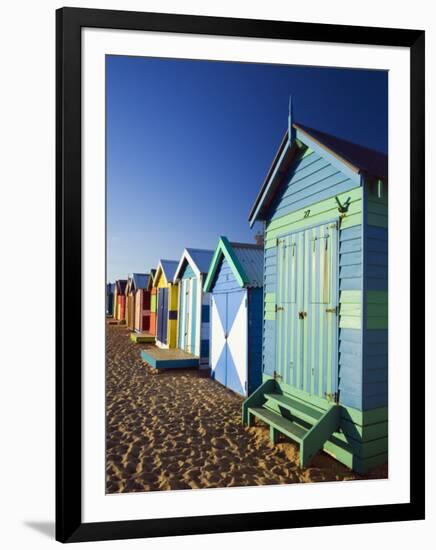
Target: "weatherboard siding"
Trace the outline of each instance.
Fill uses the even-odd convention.
[[[382,220],[379,226],[366,226],[366,255],[363,254],[362,205],[362,188],[351,189],[338,197],[344,203],[350,196],[351,202],[347,215],[340,220],[339,243],[339,307],[338,358],[340,403],[358,410],[366,410],[387,405],[387,330],[383,336],[381,329],[387,329],[387,293],[380,290],[387,289],[387,231]],[[289,182],[280,197],[286,200],[286,208],[281,208],[281,199],[274,202],[265,228],[264,290],[263,370],[265,374],[274,375],[276,356],[276,312],[277,268],[276,245],[277,237],[339,217],[335,197],[339,188],[334,185],[330,188],[331,197],[314,204],[309,203],[306,210],[291,210]],[[378,330],[379,345],[369,353],[371,335],[368,330]],[[376,200],[368,201],[368,209],[381,220],[382,210],[376,206]],[[367,278],[367,291],[364,297],[362,293],[364,270]],[[365,320],[368,331],[363,331],[363,314],[366,310]],[[313,155],[307,155],[304,160],[310,159]],[[387,213],[387,207],[384,203],[383,207]],[[295,201],[294,206],[302,204]]]
[[[169,287],[169,309],[168,313],[169,317],[168,324],[168,346],[172,348],[176,347],[177,343],[178,312],[178,285],[171,284]]]
[[[285,173],[279,176],[282,180],[270,203],[263,204],[260,218],[264,220],[264,281],[262,362],[264,382],[274,376],[279,391],[325,410],[329,405],[327,400],[313,392],[304,391],[286,376],[276,378],[278,367],[277,335],[278,265],[277,257],[278,241],[287,235],[338,219],[338,270],[337,279],[338,301],[338,329],[337,356],[339,401],[341,413],[340,427],[323,448],[349,467],[362,472],[386,460],[388,447],[387,380],[387,334],[388,312],[387,289],[388,227],[387,186],[379,181],[369,180],[323,148],[309,137],[306,142],[304,132],[297,130],[297,138],[309,146]],[[339,214],[336,197],[342,205],[349,199],[349,206],[345,215]]]
[[[358,187],[344,193],[336,195],[334,189],[330,189],[331,197],[315,203],[309,208],[305,208],[297,210],[279,217],[275,216],[268,220],[266,224],[265,237],[265,247],[266,249],[276,246],[276,242],[277,238],[291,232],[307,228],[313,225],[317,225],[333,219],[337,219],[339,215],[338,210],[338,205],[335,199],[335,195],[342,204],[350,198],[350,202],[347,213],[341,220],[341,230],[360,225],[362,222],[362,188]]]
[[[201,365],[207,365],[209,362],[209,334],[210,330],[209,321],[210,293],[203,293],[203,276],[196,274],[190,264],[186,263],[183,269],[179,283],[180,300],[179,307],[178,347],[199,357]],[[190,285],[189,306],[189,328],[190,342],[186,341],[185,331],[186,325],[186,292],[189,284]]]
[[[238,273],[238,267],[231,265],[223,253],[218,258],[214,275],[207,288],[211,291],[207,302],[203,301],[202,307],[207,309],[207,316],[210,335],[210,345],[204,350],[210,353],[210,364],[214,378],[234,391],[245,396],[256,390],[262,382],[262,338],[263,316],[263,288],[257,284],[262,275],[261,271],[254,277],[244,273],[248,281],[244,285],[237,279]],[[262,255],[262,249],[256,249],[258,255]],[[241,260],[241,264],[246,267],[246,262]],[[229,252],[236,252],[233,248]]]
[[[230,266],[226,258],[223,258],[218,268],[213,285],[213,291],[215,294],[220,293],[224,293],[240,291],[241,289],[240,285],[236,279]]]
[[[262,362],[262,312],[263,292],[263,288],[250,288],[247,295],[248,299],[248,389],[248,394],[250,394],[259,387],[262,382],[262,372],[261,368]]]
[[[355,188],[340,197],[341,202],[345,202],[349,196],[351,200],[349,211],[340,221],[339,240],[339,311],[338,354],[339,372],[341,369],[341,350],[347,347],[349,335],[344,329],[356,331],[361,342],[362,315],[362,188]],[[331,197],[313,205],[305,211],[299,210],[281,217],[276,217],[281,211],[277,204],[273,207],[272,218],[266,223],[265,239],[266,243],[264,261],[264,319],[263,342],[263,372],[273,376],[276,362],[276,319],[277,261],[276,243],[278,236],[302,230],[314,224],[323,223],[340,217],[335,199],[337,187],[333,185],[330,190]],[[355,374],[362,372],[362,362],[353,357],[343,356],[344,371],[339,374],[340,399],[348,400],[359,407],[363,399],[355,399],[355,395],[362,395],[362,378]],[[347,392],[353,380],[358,379],[358,387],[353,389],[353,395]]]
[[[162,344],[157,340],[158,345],[168,348],[174,348],[177,346],[178,328],[178,285],[167,282],[165,277],[160,270],[160,272],[154,284],[155,288],[168,288],[168,311],[167,334],[167,340],[166,344]],[[157,296],[156,305],[158,311],[158,302],[159,298]],[[158,324],[158,315],[157,313],[156,318]]]
[[[325,451],[347,466],[360,473],[364,473],[373,467],[386,461],[388,449],[388,409],[384,406],[363,411],[341,403],[339,431],[335,432],[324,445]],[[280,382],[280,389],[283,394],[304,403],[307,399],[307,395],[286,383]],[[329,404],[324,400],[311,399],[311,405],[321,411],[325,411]],[[263,382],[271,378],[271,375],[263,371]]]
[[[209,364],[209,345],[210,323],[210,293],[206,293],[202,292],[202,279],[199,286],[199,290],[201,294],[201,316],[200,339],[200,349],[199,353],[200,357],[200,362],[203,364]]]
[[[292,165],[281,187],[281,192],[277,194],[276,198],[271,207],[270,214],[271,218],[280,217],[303,208],[308,207],[329,197],[343,193],[357,186],[351,179],[329,161],[329,159],[310,149],[305,155]]]
[[[190,340],[190,349],[192,354],[199,355],[199,348],[197,344],[197,337],[196,339],[197,331],[197,314],[198,316],[197,307],[198,300],[197,291],[198,286],[197,283],[197,277],[191,278],[192,282],[191,291],[192,291],[191,298],[191,315]]]
[[[366,285],[368,291],[386,291],[388,287],[388,230],[385,228],[368,225],[366,227]]]
[[[362,376],[363,382],[362,409],[369,409],[387,406],[388,402],[388,197],[387,188],[384,183],[377,181],[369,184],[365,190],[366,211],[365,216],[366,223],[364,228],[366,246],[364,259],[365,279],[366,285],[364,298],[365,302],[364,318],[363,367]]]
[[[188,279],[196,277],[196,275],[190,264],[186,264],[185,268],[183,272],[182,278],[184,279]]]

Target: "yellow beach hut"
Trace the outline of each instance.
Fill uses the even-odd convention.
[[[157,289],[157,312],[156,326],[157,330],[156,341],[157,346],[163,348],[175,348],[177,344],[178,299],[178,284],[173,283],[174,276],[178,265],[178,261],[165,260],[161,260],[158,265],[155,276],[153,280],[153,288]]]

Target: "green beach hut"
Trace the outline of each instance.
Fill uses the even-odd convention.
[[[375,466],[386,462],[388,449],[388,218],[387,156],[380,153],[294,122],[290,108],[288,128],[249,215],[250,225],[260,220],[264,225],[264,258],[263,385],[243,404],[243,421],[249,425],[257,418],[268,424],[273,442],[282,434],[300,444],[300,466],[307,466],[317,451],[323,450],[354,470],[362,473]]]

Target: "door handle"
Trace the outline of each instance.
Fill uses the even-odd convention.
[[[307,316],[307,312],[303,311],[299,311],[298,314],[299,319],[300,319],[304,320]]]

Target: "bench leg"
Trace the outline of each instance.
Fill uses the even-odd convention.
[[[278,440],[278,436],[279,434],[277,430],[272,426],[270,426],[270,439],[273,444],[276,444]]]
[[[252,415],[248,410],[247,415],[247,427],[252,427],[254,424],[254,415]]]

